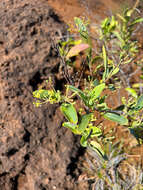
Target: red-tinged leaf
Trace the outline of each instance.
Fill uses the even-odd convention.
[[[89,46],[88,44],[77,44],[79,45],[75,45],[75,46],[71,48],[66,57],[68,59],[69,58],[77,55],[81,52],[90,47]]]

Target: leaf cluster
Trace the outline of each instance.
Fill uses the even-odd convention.
[[[128,99],[122,98],[122,105],[121,105],[115,109],[109,108],[106,102],[105,90],[109,90],[113,91],[121,87],[121,84],[117,82],[117,77],[121,73],[122,65],[128,64],[135,59],[138,49],[137,42],[132,40],[132,33],[134,32],[136,25],[143,21],[143,18],[138,17],[134,19],[133,15],[134,9],[128,9],[124,11],[123,15],[117,14],[117,16],[112,16],[111,18],[107,18],[101,23],[99,40],[100,42],[96,52],[94,45],[95,41],[88,29],[88,22],[77,17],[74,19],[75,23],[75,28],[79,35],[78,39],[69,38],[65,41],[59,41],[59,53],[66,67],[69,66],[72,61],[73,57],[81,57],[81,54],[84,54],[84,63],[87,67],[89,71],[88,80],[86,77],[86,85],[81,87],[79,86],[69,84],[65,85],[66,91],[63,93],[54,89],[47,90],[41,89],[33,92],[33,95],[36,100],[35,104],[38,105],[49,102],[52,104],[55,103],[59,103],[61,112],[65,117],[67,121],[63,122],[63,126],[70,129],[74,134],[82,136],[80,142],[82,146],[90,148],[96,152],[100,157],[105,158],[106,156],[106,152],[99,142],[103,136],[100,124],[95,125],[96,118],[93,112],[97,111],[104,119],[110,120],[118,124],[127,126],[134,131],[140,131],[140,127],[143,126],[143,95],[139,94],[139,91],[132,87],[126,86],[126,90],[129,94]],[[76,107],[76,97],[81,103],[81,107]],[[68,70],[64,71],[68,73]],[[81,108],[83,112],[80,112]],[[98,77],[100,73],[100,77]]]

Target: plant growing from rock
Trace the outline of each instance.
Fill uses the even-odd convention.
[[[60,104],[60,109],[66,120],[62,125],[72,131],[76,135],[80,135],[81,137],[80,142],[83,147],[87,147],[90,151],[91,154],[98,163],[95,167],[91,160],[89,166],[96,173],[96,177],[94,185],[94,189],[124,189],[122,180],[117,177],[117,165],[125,158],[124,154],[115,153],[115,148],[112,144],[112,137],[108,138],[103,135],[102,128],[102,123],[95,124],[97,119],[95,116],[95,111],[105,119],[110,120],[120,125],[123,125],[129,128],[136,137],[139,143],[142,143],[142,138],[140,135],[143,125],[143,96],[140,92],[140,86],[143,84],[135,84],[131,86],[128,81],[124,76],[124,72],[122,68],[126,65],[129,66],[129,64],[135,60],[138,52],[138,42],[131,39],[135,29],[135,28],[139,23],[143,22],[143,18],[139,17],[134,18],[133,14],[136,10],[136,6],[132,9],[128,9],[124,11],[123,15],[118,14],[110,18],[106,18],[101,24],[99,33],[98,43],[95,44],[96,39],[89,33],[89,23],[83,19],[77,18],[74,19],[75,23],[75,27],[69,29],[79,34],[78,38],[74,39],[70,37],[64,41],[63,40],[59,42],[58,49],[60,55],[62,68],[64,76],[67,81],[64,93],[51,87],[48,90],[40,89],[33,92],[33,97],[37,100],[33,103],[37,106],[45,103],[49,103],[53,104],[58,103]],[[103,91],[108,90],[115,91],[120,88],[123,83],[124,89],[129,93],[128,98],[122,97],[122,105],[114,109],[109,107],[106,102],[107,97]],[[80,57],[82,70],[79,70],[79,80],[74,80],[69,72],[69,67],[74,68],[74,59]],[[112,151],[108,152],[105,148],[110,144]],[[133,189],[135,185],[129,186],[126,185],[126,189]],[[108,174],[111,168],[113,175]],[[47,83],[50,84],[52,80],[48,79]],[[85,69],[88,74],[84,75]],[[114,182],[115,185],[110,185]],[[121,83],[119,80],[120,77]]]

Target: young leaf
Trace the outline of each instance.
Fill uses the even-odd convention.
[[[87,138],[84,136],[82,136],[80,140],[80,142],[81,146],[86,147],[87,147]]]
[[[116,21],[114,16],[113,15],[110,22],[109,29],[108,28],[109,32],[112,32],[115,28],[117,24],[117,21]]]
[[[105,83],[104,83],[97,85],[89,94],[90,98],[89,103],[91,106],[94,102],[100,95],[105,88]]]
[[[65,127],[73,130],[74,129],[78,126],[77,125],[73,123],[68,122],[64,122],[63,125],[63,127]]]
[[[79,44],[74,46],[73,46],[68,53],[66,57],[68,59],[74,56],[76,56],[81,52],[90,47],[89,46],[88,44]]]
[[[77,27],[80,32],[88,32],[87,29],[86,25],[88,24],[85,24],[83,20],[77,17],[74,17],[74,21]]]
[[[78,96],[82,99],[85,104],[87,104],[87,98],[85,94],[79,89],[71,85],[69,85],[69,89],[74,92],[77,93]]]
[[[68,44],[71,45],[77,45],[82,43],[82,40],[75,40],[70,43]]]
[[[101,155],[99,156],[104,156],[105,153],[104,152],[102,149],[100,144],[95,141],[92,140],[90,143],[90,146],[99,154]]]
[[[126,88],[126,89],[133,97],[137,98],[137,94],[135,90],[131,88]]]
[[[88,126],[90,127],[86,128],[86,131],[88,135],[88,138],[92,137],[90,138],[101,136],[102,134],[102,133],[101,129],[95,126]]]
[[[101,129],[95,126],[94,126],[91,128],[93,131],[91,135],[91,137],[99,136],[103,134],[102,133]]]
[[[108,112],[104,114],[104,118],[118,123],[121,125],[128,125],[128,119],[121,115],[114,113]]]
[[[127,11],[126,14],[127,17],[131,17],[131,16],[134,11],[134,9],[131,9]]]
[[[105,28],[108,24],[109,26],[109,21],[110,23],[109,18],[106,18],[102,21],[101,26],[103,28]]]
[[[143,83],[136,83],[131,86],[134,88],[138,88],[143,87]]]
[[[105,46],[103,46],[102,49],[102,54],[104,63],[104,67],[103,80],[105,80],[107,75],[107,56]]]
[[[80,95],[84,96],[84,93],[79,89],[71,85],[68,86],[70,90]]]
[[[137,103],[134,108],[137,110],[141,110],[143,107],[143,95],[142,95],[138,98]]]
[[[137,18],[129,25],[131,26],[135,25],[137,23],[143,22],[143,18]]]
[[[90,121],[91,117],[92,114],[90,113],[91,114],[86,114],[82,116],[81,115],[81,120],[80,120],[78,129],[81,133],[84,132]]]
[[[62,112],[69,122],[74,123],[72,124],[77,124],[78,120],[78,118],[76,110],[72,104],[67,103],[63,103],[60,107],[60,108]]]
[[[78,135],[82,134],[77,130],[77,125],[69,122],[65,122],[61,125],[63,125],[63,127],[69,128],[74,134]]]
[[[87,28],[88,23],[81,19],[77,17],[74,17],[74,21],[80,35],[83,42],[90,42],[89,38],[89,34]]]
[[[111,76],[112,76],[118,73],[119,71],[119,67],[117,67],[112,71]]]

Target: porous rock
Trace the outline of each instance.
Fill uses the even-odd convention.
[[[57,71],[59,60],[57,57],[57,53],[53,48],[52,43],[53,37],[63,34],[66,26],[61,22],[59,18],[48,5],[47,1],[27,0],[2,0],[0,3],[0,83],[0,189],[5,190],[10,190],[14,189],[23,190],[48,190],[56,189],[60,190],[69,189],[74,189],[74,185],[71,178],[67,176],[67,167],[70,162],[71,152],[76,149],[73,143],[73,135],[67,130],[60,127],[63,118],[57,108],[57,105],[49,105],[39,108],[34,107],[33,102],[32,91],[37,89],[39,84],[43,82],[43,77],[47,78],[51,75],[54,79],[54,73],[59,71]]]

